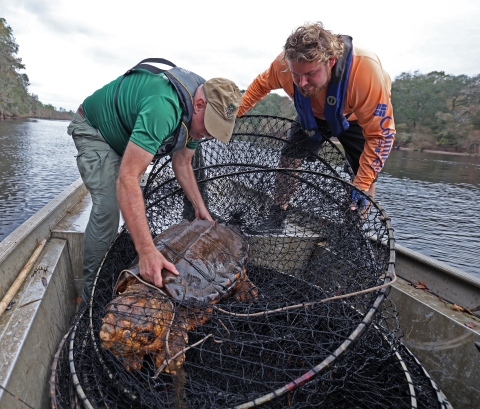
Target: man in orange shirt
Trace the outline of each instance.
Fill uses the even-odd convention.
[[[374,53],[353,42],[350,36],[336,35],[324,28],[320,21],[299,26],[288,38],[284,46],[284,51],[277,57],[266,71],[256,77],[243,96],[238,116],[242,116],[272,90],[282,89],[294,100],[300,126],[292,129],[289,137],[296,145],[284,147],[278,167],[299,168],[302,162],[310,156],[305,150],[317,153],[326,137],[336,136],[344,148],[346,157],[355,175],[353,183],[359,188],[352,193],[352,209],[365,207],[366,200],[362,190],[374,197],[377,174],[381,171],[393,145],[395,130],[391,100],[391,79],[383,69],[379,59]],[[295,192],[282,185],[281,180],[277,179],[274,201],[266,228],[272,230],[281,229],[288,202]]]

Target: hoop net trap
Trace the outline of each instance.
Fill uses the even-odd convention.
[[[80,407],[93,408],[294,408],[317,407],[334,408],[449,408],[448,402],[416,359],[399,341],[401,337],[395,306],[387,297],[390,285],[395,281],[393,229],[387,214],[368,196],[365,208],[351,210],[352,172],[339,149],[328,139],[318,152],[305,152],[304,159],[293,167],[279,167],[281,153],[289,143],[286,139],[294,122],[277,117],[247,116],[237,120],[233,138],[228,145],[212,139],[202,141],[196,151],[193,163],[198,184],[215,225],[194,221],[195,213],[177,182],[167,157],[154,163],[144,191],[148,222],[158,249],[167,254],[181,272],[180,277],[164,277],[165,287],[162,291],[142,281],[136,273],[136,253],[127,229],[121,232],[109,250],[98,273],[89,306],[74,322],[57,354],[52,375],[52,404],[54,408]],[[262,230],[265,221],[272,217],[272,205],[278,197],[288,198],[288,208],[281,210],[283,221],[279,230]]]

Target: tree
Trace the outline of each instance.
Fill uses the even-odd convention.
[[[455,76],[446,74],[442,71],[434,71],[424,75],[416,71],[412,73],[403,73],[395,79],[392,85],[392,99],[398,131],[410,136],[412,145],[420,148],[429,147],[428,144],[456,148],[469,149],[474,150],[476,145],[476,137],[472,139],[471,131],[476,127],[477,114],[480,110],[480,76],[470,77],[463,75]],[[399,140],[409,144],[408,138],[402,138],[399,134]]]
[[[0,120],[9,117],[33,117],[51,119],[71,119],[75,113],[63,109],[57,110],[51,105],[43,105],[38,99],[36,95],[28,93],[29,81],[28,76],[24,73],[19,72],[25,69],[22,59],[17,56],[19,47],[15,40],[11,27],[6,22],[5,18],[0,18]]]
[[[281,96],[275,93],[270,93],[246,113],[249,115],[267,115],[278,116],[293,119],[296,115],[296,110],[293,103],[290,98],[285,96]]]
[[[418,70],[413,73],[401,73],[395,80],[392,86],[392,101],[395,111],[396,122],[405,123],[409,129],[419,126],[435,127],[437,123],[435,116],[437,112],[449,113],[448,101],[453,101],[454,97],[453,77],[445,74],[443,71],[436,71],[426,74],[421,74]]]
[[[27,89],[29,82],[27,75],[18,71],[25,69],[21,59],[17,55],[19,47],[16,43],[10,26],[8,26],[4,18],[0,18],[0,117],[5,117],[5,113],[11,113],[15,115],[26,113],[29,111],[28,102],[29,99]]]

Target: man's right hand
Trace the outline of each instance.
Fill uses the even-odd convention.
[[[138,266],[139,268],[140,274],[144,280],[148,282],[153,284],[158,287],[163,287],[162,270],[165,269],[171,272],[176,275],[179,274],[174,264],[170,262],[155,248],[154,249],[139,255],[139,262]]]

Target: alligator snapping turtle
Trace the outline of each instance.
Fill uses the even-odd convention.
[[[127,370],[141,369],[146,355],[151,354],[158,372],[164,371],[173,374],[181,367],[185,359],[185,352],[188,341],[187,332],[208,321],[212,308],[207,306],[231,296],[239,301],[248,302],[255,301],[259,291],[249,280],[245,271],[248,249],[248,244],[243,236],[231,228],[217,222],[213,224],[205,220],[183,221],[170,227],[154,239],[155,246],[168,260],[175,264],[180,275],[174,275],[167,270],[162,271],[164,288],[159,288],[145,282],[139,277],[138,265],[134,264],[132,268],[122,271],[115,289],[116,297],[107,305],[100,333],[102,347],[111,351],[121,359]],[[195,307],[190,303],[182,303],[182,301],[195,301]]]

